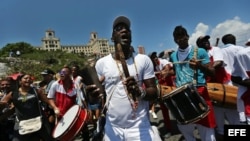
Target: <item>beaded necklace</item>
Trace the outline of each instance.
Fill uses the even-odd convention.
[[[23,91],[20,87],[19,89],[19,93],[21,94],[18,94],[22,97],[21,101],[22,99],[22,102],[26,102],[27,100],[27,96],[28,92]]]
[[[133,109],[132,118],[133,120],[136,116],[136,111],[138,107],[139,102],[137,98],[135,101],[134,101],[132,97],[132,94],[129,93],[127,89],[126,85],[123,85],[124,89],[127,94],[128,99],[130,102],[131,108]],[[115,60],[119,73],[119,74],[121,81],[125,81],[126,78],[124,72],[120,67],[119,64],[121,65],[121,62],[117,60]],[[134,56],[132,56],[133,61],[136,73],[136,76],[139,82],[139,76],[137,67],[136,63],[134,59]]]

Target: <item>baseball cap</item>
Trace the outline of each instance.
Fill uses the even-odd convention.
[[[157,57],[157,52],[152,52],[147,55],[152,59],[155,59],[153,58]]]
[[[250,39],[248,39],[248,40],[245,44],[246,46],[250,46]]]
[[[198,38],[196,41],[197,46],[199,44],[204,40],[206,40],[210,39],[210,36],[208,35],[204,35],[206,36],[202,36],[198,37]]]
[[[42,76],[44,74],[50,74],[54,75],[55,74],[54,71],[53,71],[50,69],[45,69],[42,73],[41,71]]]
[[[118,24],[122,23],[126,24],[130,29],[130,20],[125,16],[119,16],[114,20],[113,24],[113,28],[117,26]]]

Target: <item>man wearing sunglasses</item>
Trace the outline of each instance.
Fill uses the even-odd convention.
[[[115,50],[114,54],[110,54],[100,59],[96,63],[95,68],[100,79],[103,78],[103,84],[107,96],[106,102],[107,106],[105,131],[104,138],[105,141],[121,141],[128,140],[139,141],[143,140],[152,141],[161,140],[157,131],[152,128],[150,124],[149,111],[149,101],[155,100],[157,97],[157,91],[156,82],[153,65],[150,59],[147,55],[140,54],[136,54],[131,47],[132,38],[131,33],[130,20],[124,16],[118,16],[113,23],[112,40],[115,46]],[[95,85],[88,85],[86,88],[87,94],[93,97],[98,97],[100,93]]]
[[[60,74],[60,79],[52,84],[51,88],[50,88],[47,96],[50,104],[54,110],[55,114],[57,114],[58,118],[59,121],[63,116],[72,106],[76,104],[76,100],[77,90],[74,86],[74,83],[71,76],[71,68],[67,66],[65,66],[61,69]]]

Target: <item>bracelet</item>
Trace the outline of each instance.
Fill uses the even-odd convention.
[[[146,92],[145,89],[144,89],[141,87],[139,87],[141,93],[140,97],[141,99],[145,97],[146,96]]]

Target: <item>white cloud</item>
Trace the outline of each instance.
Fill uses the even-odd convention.
[[[216,41],[216,38],[220,38],[219,45],[220,46],[222,45],[221,38],[226,34],[232,34],[236,36],[237,45],[239,45],[243,46],[250,37],[250,23],[245,23],[241,21],[239,17],[235,17],[232,19],[230,19],[216,25],[216,27],[209,27],[209,26],[202,23],[197,24],[195,31],[190,38],[190,42],[191,44],[196,45],[195,42],[198,37],[198,36],[207,34],[211,36],[210,41],[212,45],[214,45]],[[211,30],[208,29],[211,28]]]
[[[196,45],[196,41],[199,36],[203,36],[206,35],[207,31],[209,30],[209,26],[204,24],[205,23],[200,23],[196,26],[195,31],[195,32],[190,35],[190,37],[189,41],[192,45]]]

